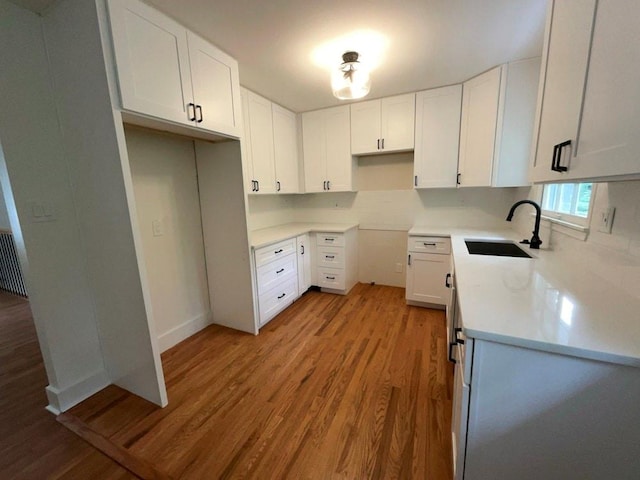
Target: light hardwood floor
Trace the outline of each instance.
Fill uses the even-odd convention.
[[[125,479],[137,478],[56,422],[55,417],[44,409],[47,404],[45,392],[47,380],[28,301],[0,290],[0,479],[22,479],[29,480],[52,479]]]
[[[310,291],[267,325],[256,337],[213,325],[162,355],[170,405],[162,410],[112,385],[68,412],[79,424],[174,478],[199,479],[255,478],[260,479],[388,479],[399,478],[451,480],[451,415],[452,367],[447,361],[444,312],[405,306],[404,289],[360,284],[346,297]]]

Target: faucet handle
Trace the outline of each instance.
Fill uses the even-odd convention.
[[[524,239],[518,243],[523,244],[528,244],[526,245],[530,244],[530,240],[528,239]]]

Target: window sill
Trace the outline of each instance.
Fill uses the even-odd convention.
[[[543,222],[547,222],[552,231],[560,233],[585,242],[589,233],[589,227],[573,223],[546,215],[542,215],[541,218]],[[531,214],[532,217],[535,217],[535,214]]]

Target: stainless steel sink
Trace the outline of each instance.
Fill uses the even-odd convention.
[[[483,240],[465,240],[468,252],[473,255],[479,255],[502,256],[515,257],[532,258],[531,256],[521,249],[515,242]]]

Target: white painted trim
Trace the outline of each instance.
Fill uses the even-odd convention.
[[[203,329],[212,323],[212,316],[211,312],[206,312],[186,321],[181,324],[158,336],[158,345],[161,352],[164,352]]]
[[[54,387],[50,385],[45,388],[49,404],[46,408],[50,413],[58,414],[66,411],[111,384],[111,382],[105,370],[99,370],[90,376],[62,390]]]

